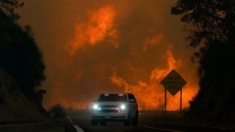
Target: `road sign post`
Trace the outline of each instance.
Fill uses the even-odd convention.
[[[182,89],[181,87],[180,94],[180,114],[182,114]]]
[[[166,92],[167,92],[165,87],[165,114],[166,112]]]
[[[166,91],[168,90],[171,94],[173,97],[179,90],[180,92],[180,114],[182,110],[182,87],[187,83],[174,69],[160,82],[165,88],[165,114],[166,112]]]

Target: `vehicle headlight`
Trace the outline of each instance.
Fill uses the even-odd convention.
[[[94,110],[97,110],[98,109],[98,105],[96,104],[94,104],[93,107]]]
[[[121,110],[125,110],[126,108],[126,107],[123,103],[120,107]]]

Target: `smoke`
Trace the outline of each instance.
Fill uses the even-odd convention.
[[[85,50],[85,49],[87,46],[88,45],[94,46],[99,42],[107,38],[110,43],[114,45],[115,48],[118,48],[119,45],[118,44],[116,41],[118,37],[117,34],[117,30],[113,29],[113,23],[115,16],[115,11],[113,7],[109,6],[104,6],[97,10],[93,11],[93,10],[88,12],[89,19],[88,22],[82,23],[76,25],[76,31],[74,39],[67,44],[66,47],[71,55],[73,55],[77,50],[81,49]]]
[[[149,46],[153,46],[157,44],[160,40],[162,37],[163,39],[163,35],[154,35],[156,36],[151,36],[153,37],[148,38],[144,41],[143,50],[146,51]]]
[[[59,103],[66,108],[83,109],[90,105],[93,99],[98,98],[99,94],[103,92],[133,92],[136,96],[141,109],[156,109],[161,107],[164,103],[164,88],[160,85],[160,81],[174,68],[188,82],[183,89],[183,107],[189,106],[188,102],[196,94],[198,89],[196,73],[196,66],[189,61],[192,53],[185,48],[183,33],[181,29],[182,25],[177,17],[170,15],[170,8],[177,1],[153,0],[128,0],[124,1],[114,0],[87,1],[79,0],[75,0],[67,1],[61,0],[39,1],[33,0],[25,2],[24,8],[18,11],[22,19],[18,22],[22,24],[30,24],[34,30],[36,40],[43,53],[46,66],[46,73],[47,79],[40,88],[48,90],[43,99],[43,105],[47,109],[54,105]],[[179,93],[172,97],[168,92],[167,97],[167,108],[171,110],[179,109]]]
[[[112,82],[116,85],[120,87],[125,87],[124,91],[134,93],[137,98],[137,100],[139,103],[139,108],[142,109],[162,109],[163,106],[165,102],[164,99],[164,89],[159,82],[173,69],[179,70],[178,69],[182,68],[182,60],[175,60],[170,49],[168,51],[167,49],[166,57],[168,66],[164,68],[160,69],[162,68],[157,67],[152,71],[148,82],[145,82],[139,81],[137,85],[132,85],[127,82],[122,78],[115,73],[113,75],[111,78]],[[183,93],[184,100],[183,101],[183,107],[187,107],[189,105],[188,102],[195,93],[196,93],[195,86],[189,86],[193,84],[189,84],[184,88]],[[168,94],[167,103],[167,109],[174,110],[180,109],[179,108],[179,94],[174,97],[172,95]]]

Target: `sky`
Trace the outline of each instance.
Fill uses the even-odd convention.
[[[84,109],[88,106],[90,108],[93,100],[98,98],[101,93],[106,92],[131,92],[136,96],[140,109],[161,109],[164,104],[164,87],[159,83],[170,71],[174,69],[185,79],[187,83],[183,88],[183,108],[188,107],[191,99],[196,95],[198,90],[197,65],[192,63],[190,59],[194,51],[186,48],[185,33],[183,29],[184,25],[180,21],[180,17],[171,15],[170,12],[172,6],[177,0],[86,0],[88,1],[80,0],[31,0],[26,2],[22,9],[16,9],[21,17],[18,23],[23,26],[28,25],[32,27],[35,39],[39,48],[42,52],[44,61],[46,67],[45,71],[46,79],[38,89],[44,89],[48,92],[44,95],[43,102],[44,109],[48,109],[57,104],[60,104],[66,108],[73,109]],[[179,92],[174,97],[167,91],[167,110],[175,110],[179,109]]]

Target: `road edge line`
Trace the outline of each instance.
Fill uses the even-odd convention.
[[[76,130],[78,132],[84,132],[82,128],[81,129],[78,125],[74,125],[74,124],[71,118],[69,116],[67,117],[72,125]]]

